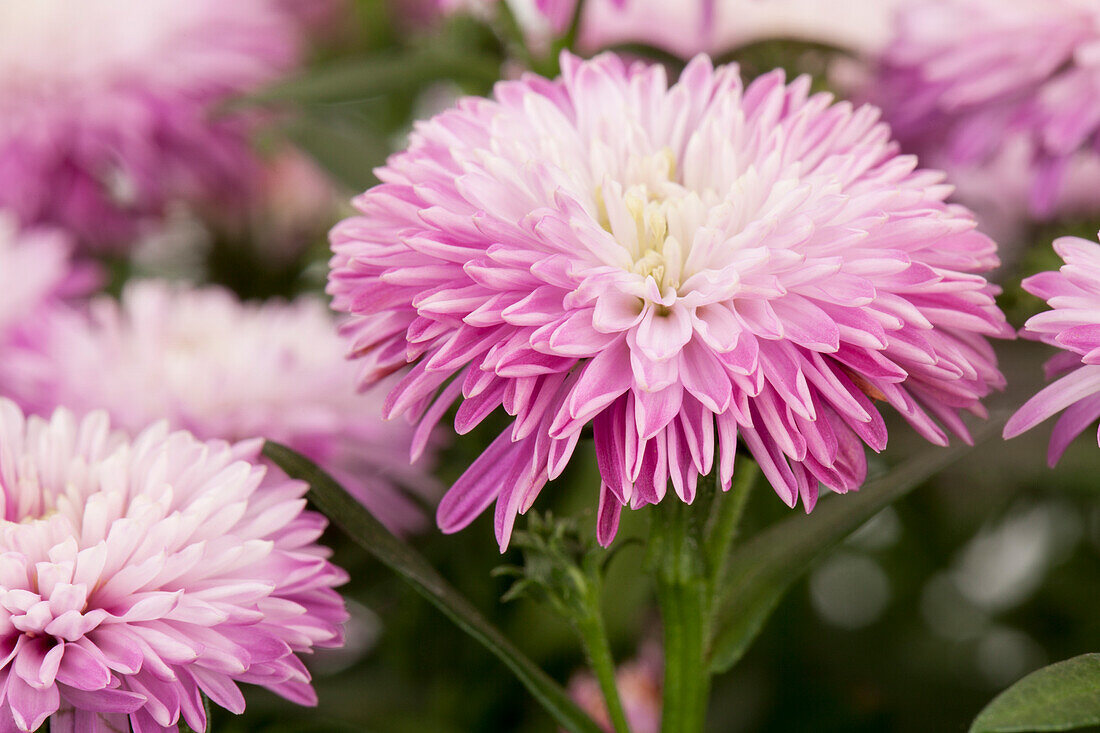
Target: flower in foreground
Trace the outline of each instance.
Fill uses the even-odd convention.
[[[174,731],[181,720],[195,730],[206,729],[202,695],[236,713],[245,709],[238,682],[259,684],[299,704],[316,704],[308,673],[296,654],[340,643],[344,606],[334,589],[346,576],[327,561],[327,551],[315,543],[326,524],[322,516],[303,511],[306,486],[258,466],[260,441],[237,444],[202,442],[185,432],[170,433],[163,423],[131,437],[112,431],[105,413],[94,413],[81,420],[60,409],[48,420],[24,416],[12,402],[0,400],[0,485],[4,520],[0,525],[0,725],[5,730],[35,730],[50,716],[53,731]]]
[[[394,531],[408,531],[424,525],[424,513],[398,486],[433,495],[437,486],[426,470],[410,468],[406,459],[415,434],[411,425],[381,420],[382,396],[374,393],[349,397],[356,380],[356,367],[346,361],[333,316],[319,299],[301,298],[293,302],[241,303],[232,292],[216,287],[193,288],[183,284],[150,280],[128,282],[119,301],[105,295],[90,302],[87,313],[63,310],[46,319],[32,349],[18,350],[9,357],[27,379],[12,385],[12,393],[28,411],[46,415],[62,404],[80,414],[103,407],[116,425],[133,433],[160,418],[203,439],[241,440],[261,436],[281,442],[319,462]],[[417,434],[420,448],[432,446],[427,433]]]
[[[1023,180],[1028,193],[1023,201],[1035,216],[1047,217],[1075,207],[1072,193],[1066,190],[1083,171],[1095,168],[1100,148],[1100,7],[1092,0],[940,0],[908,6],[899,16],[896,39],[887,47],[872,98],[881,105],[899,140],[934,164],[952,170],[959,167],[999,165],[1002,151],[1009,147],[1026,149],[1018,172],[1005,183],[1010,190]],[[1100,177],[1092,173],[1092,190],[1100,183]]]
[[[1035,395],[1009,419],[1004,429],[1005,439],[1015,437],[1058,413],[1063,413],[1055,425],[1048,450],[1048,461],[1053,467],[1073,440],[1100,417],[1100,244],[1075,237],[1065,237],[1054,241],[1054,249],[1066,263],[1056,272],[1044,272],[1025,279],[1022,284],[1026,291],[1046,301],[1051,309],[1034,316],[1026,322],[1022,334],[1064,350],[1045,365],[1048,377],[1063,375]]]
[[[361,214],[335,227],[329,288],[336,309],[352,314],[344,329],[366,385],[413,364],[388,397],[386,409],[433,425],[461,395],[454,428],[465,434],[501,405],[515,420],[457,481],[440,504],[437,519],[444,532],[459,530],[496,500],[496,536],[505,547],[517,514],[529,509],[544,484],[562,473],[586,427],[592,428],[602,481],[597,527],[604,545],[615,535],[620,509],[660,502],[670,481],[679,500],[692,502],[698,478],[716,468],[721,486],[730,486],[739,437],[785,503],[813,508],[820,483],[839,493],[858,488],[865,476],[864,444],[881,451],[888,435],[873,398],[893,406],[930,442],[946,444],[945,427],[968,440],[960,410],[983,414],[979,399],[1003,382],[986,336],[1009,334],[982,272],[996,265],[995,247],[964,208],[942,202],[951,190],[936,172],[917,170],[915,157],[900,156],[875,108],[835,104],[827,94],[811,95],[808,76],[785,85],[781,72],[768,73],[744,89],[736,67],[713,68],[705,56],[695,59],[671,88],[661,66],[628,65],[611,54],[586,62],[563,54],[561,80],[533,77],[497,84],[494,99],[463,99],[454,109],[418,125],[408,148],[377,172],[383,182],[354,201]]]
[[[268,82],[291,65],[297,57],[297,34],[292,20],[269,0],[85,0],[76,14],[72,0],[6,0],[0,4],[0,206],[12,209],[24,225],[49,222],[74,232],[87,247],[118,247],[133,237],[148,221],[158,219],[172,198],[214,198],[223,202],[239,200],[254,164],[247,140],[249,119],[214,108],[217,104]]]

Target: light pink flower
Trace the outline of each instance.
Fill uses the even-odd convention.
[[[16,331],[33,330],[33,326],[44,313],[65,298],[80,294],[89,289],[94,281],[91,270],[83,267],[74,267],[70,259],[73,242],[60,230],[41,227],[20,231],[13,216],[0,210],[0,349],[18,336]],[[0,378],[0,394],[4,388]]]
[[[249,120],[214,106],[269,81],[297,60],[297,39],[293,21],[268,0],[87,0],[74,7],[72,0],[7,0],[0,4],[0,206],[12,209],[23,224],[50,223],[70,230],[89,246],[116,247],[126,243],[148,221],[159,217],[169,199],[212,196],[225,204],[240,200],[254,162],[247,140]]]
[[[1023,280],[1023,286],[1026,291],[1047,301],[1051,309],[1032,317],[1026,322],[1023,334],[1064,350],[1049,361],[1046,366],[1047,376],[1065,375],[1035,395],[1009,419],[1004,429],[1005,439],[1015,437],[1064,410],[1053,431],[1048,453],[1048,462],[1053,466],[1065,451],[1071,441],[1100,417],[1100,244],[1074,237],[1064,237],[1055,241],[1054,248],[1066,263],[1058,271],[1041,273]]]
[[[882,106],[899,140],[933,164],[948,168],[994,165],[1004,147],[1024,145],[1030,153],[1014,179],[1025,181],[1031,214],[1044,218],[1064,211],[1067,177],[1097,157],[1100,150],[1100,7],[1092,0],[937,0],[913,5],[900,14],[896,39],[888,46],[871,97]],[[1093,209],[1100,208],[1100,198],[1093,197]]]
[[[603,483],[599,498],[598,539],[611,542],[622,505],[635,508],[663,500],[669,479],[679,500],[693,502],[698,477],[716,469],[722,487],[731,483],[740,438],[786,504],[814,507],[819,482],[839,493],[858,488],[865,476],[864,444],[881,451],[888,434],[871,396],[897,409],[929,441],[946,444],[945,428],[968,439],[959,411],[985,414],[978,400],[1003,382],[986,337],[1009,333],[982,272],[996,266],[995,243],[977,231],[967,210],[942,202],[951,190],[939,173],[916,169],[916,158],[899,155],[874,107],[855,109],[824,94],[811,95],[808,76],[787,85],[776,71],[743,88],[737,69],[696,58],[670,88],[662,66],[627,65],[611,54],[586,62],[564,54],[560,81],[531,77],[498,84],[492,100],[469,98],[417,128],[407,149],[378,171],[382,183],[354,201],[361,214],[335,227],[329,288],[336,309],[352,315],[343,329],[366,385],[413,364],[387,400],[387,415],[407,414],[427,430],[461,396],[454,427],[465,434],[500,405],[516,420],[458,480],[440,504],[437,523],[447,533],[460,529],[496,500],[496,536],[506,546],[517,513],[527,511],[546,482],[562,473],[584,429],[591,425]]]
[[[502,2],[506,3],[518,22],[529,35],[541,37],[547,34],[560,35],[568,30],[576,12],[578,0],[435,0],[439,9],[445,13],[460,11],[469,12],[479,15],[490,13]],[[635,0],[604,0],[609,7],[620,10]],[[708,4],[711,0],[702,0]]]
[[[890,39],[892,14],[897,8],[917,0],[685,0],[677,3],[664,0],[631,0],[623,4],[610,0],[588,0],[581,23],[580,44],[584,49],[597,49],[623,43],[638,42],[649,44],[685,58],[698,53],[723,54],[752,43],[776,39],[799,40],[833,46],[853,52],[869,54],[879,51]]]
[[[174,731],[181,720],[197,731],[207,726],[201,695],[238,714],[245,708],[237,682],[259,684],[299,704],[316,704],[308,673],[296,654],[340,643],[345,607],[333,587],[347,579],[316,542],[326,523],[321,516],[303,511],[306,486],[258,466],[260,441],[238,444],[199,441],[185,432],[169,433],[163,422],[132,437],[111,430],[106,414],[97,412],[81,420],[61,409],[49,420],[25,417],[13,403],[1,400],[0,413],[0,486],[4,520],[0,534],[0,728],[33,731],[52,715],[51,731],[135,730]]]
[[[422,526],[425,513],[398,486],[427,495],[437,494],[436,484],[424,469],[410,467],[406,459],[415,429],[401,421],[385,422],[381,419],[382,394],[350,395],[356,381],[356,365],[346,362],[332,315],[320,300],[305,297],[293,302],[241,303],[231,292],[215,287],[195,288],[163,281],[131,281],[118,301],[105,295],[90,302],[88,315],[76,311],[57,312],[44,323],[36,346],[10,356],[25,379],[11,390],[28,411],[46,415],[61,404],[79,413],[103,408],[117,425],[132,432],[163,417],[174,428],[188,430],[202,439],[241,440],[261,436],[283,443],[318,461],[391,528],[405,532]]]
[[[562,35],[568,28],[575,11],[577,0],[432,0],[436,10],[444,14],[463,12],[486,19],[490,18],[499,11],[502,3],[506,4],[530,43],[535,46],[543,48],[552,37]]]

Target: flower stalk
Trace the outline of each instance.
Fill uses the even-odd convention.
[[[709,684],[709,676],[704,660],[707,618],[712,595],[709,591],[698,513],[680,502],[664,502],[654,513],[650,542],[650,567],[656,582],[657,598],[662,618],[665,661],[661,730],[665,733],[694,733],[703,730]]]
[[[759,472],[754,462],[742,461],[730,492],[723,494],[716,486],[709,513],[679,502],[665,502],[655,508],[652,522],[648,564],[655,579],[658,603],[663,622],[665,663],[661,730],[665,733],[697,733],[704,730],[711,675],[705,658],[713,620],[717,581],[721,576],[752,486]],[[710,517],[703,523],[704,513]]]
[[[525,596],[550,609],[568,622],[578,636],[602,694],[614,733],[630,733],[617,685],[615,665],[603,621],[601,600],[603,571],[610,556],[589,540],[582,539],[574,522],[532,512],[525,530],[516,532],[513,543],[523,551],[523,566],[499,566],[493,573],[515,577],[516,581],[504,596],[505,601]]]
[[[596,678],[605,702],[614,733],[630,733],[630,728],[628,724],[618,691],[615,667],[597,599],[589,615],[575,620],[574,626],[581,640],[591,668]]]

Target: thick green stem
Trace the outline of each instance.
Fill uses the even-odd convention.
[[[741,461],[730,491],[724,494],[717,485],[709,507],[691,507],[675,501],[666,501],[654,508],[647,566],[656,578],[656,589],[664,630],[665,673],[663,691],[662,733],[700,733],[704,730],[710,683],[710,673],[706,658],[712,623],[717,580],[721,577],[751,489],[759,473],[758,467],[750,461]]]
[[[710,681],[708,669],[704,659],[705,631],[708,601],[705,584],[699,579],[691,582],[658,582],[658,599],[663,622],[665,663],[661,730],[665,733],[700,733],[704,728]]]
[[[701,538],[702,534],[698,513],[680,502],[669,501],[655,508],[649,550],[649,565],[656,579],[657,595],[663,623],[665,666],[663,691],[662,728],[663,733],[700,733],[704,728],[709,685],[709,674],[704,658],[711,596]]]
[[[618,690],[614,663],[604,626],[597,603],[593,614],[577,621],[576,627],[581,639],[591,667],[595,675],[603,695],[613,729],[617,733],[630,733],[630,729],[623,709]]]

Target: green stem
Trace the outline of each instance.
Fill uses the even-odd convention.
[[[748,497],[761,472],[754,461],[740,459],[729,492],[723,494],[717,486],[704,537],[707,565],[712,586],[724,575],[732,544],[738,533],[738,528],[746,506]],[[716,471],[716,485],[718,480]]]
[[[704,657],[705,634],[704,629],[708,614],[705,584],[700,580],[692,583],[658,581],[658,598],[664,629],[664,649],[665,659],[661,731],[665,733],[700,733],[704,728],[710,681],[710,677]]]
[[[662,733],[701,733],[704,727],[710,679],[704,659],[710,608],[711,592],[705,565],[698,514],[690,507],[679,502],[669,501],[655,508],[649,550],[649,565],[656,578],[657,596],[663,623],[665,664],[662,711]]]
[[[612,725],[615,733],[630,733],[630,729],[623,709],[618,690],[614,663],[603,622],[597,604],[593,613],[577,621],[576,627],[582,641],[587,657],[601,689]]]

